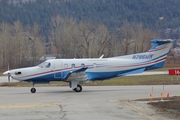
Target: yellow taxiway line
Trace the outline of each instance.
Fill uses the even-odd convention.
[[[10,104],[4,105],[0,105],[0,108],[28,108],[41,107],[55,107],[60,105],[58,104],[46,104],[38,103],[35,103],[31,104]]]

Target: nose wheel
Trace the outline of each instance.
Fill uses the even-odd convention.
[[[32,92],[30,93],[35,93],[36,91],[36,89],[34,87],[34,83],[32,81],[32,87],[30,91]]]
[[[31,90],[31,93],[35,93],[36,91],[36,89],[35,88],[31,88],[30,92]]]

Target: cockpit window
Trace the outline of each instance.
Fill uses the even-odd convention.
[[[51,64],[50,62],[44,62],[38,65],[38,66],[42,68],[48,68],[52,65]]]

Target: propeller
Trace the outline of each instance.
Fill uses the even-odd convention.
[[[10,87],[10,77],[11,77],[10,73],[8,73],[8,84]]]
[[[10,87],[10,79],[11,75],[9,70],[5,72],[2,74],[8,76],[8,84]]]
[[[2,74],[8,76],[8,84],[10,87],[10,79],[11,75],[9,69],[9,63],[8,66],[8,71],[7,71]]]
[[[8,72],[9,70],[8,75],[8,84],[10,87],[10,77],[11,77],[9,69],[9,62],[8,64]]]

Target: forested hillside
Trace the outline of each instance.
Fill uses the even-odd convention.
[[[180,24],[180,17],[179,19],[180,11],[179,7],[180,3],[180,0],[0,0],[0,67],[5,68],[9,65],[12,68],[35,65],[39,63],[40,58],[44,58],[48,54],[54,54],[60,58],[97,58],[104,54],[104,57],[110,57],[148,51],[151,45],[150,40],[157,38],[174,38],[179,39],[180,34],[179,30]],[[173,53],[169,54],[173,56]]]
[[[93,23],[103,23],[107,26],[112,30],[117,27],[121,26],[124,21],[139,23],[143,23],[144,27],[152,29],[178,28],[180,25],[180,10],[179,8],[180,4],[180,0],[30,0],[27,2],[29,0],[1,0],[0,5],[0,22],[4,21],[9,23],[13,23],[15,21],[19,20],[25,25],[31,25],[35,22],[40,25],[43,33],[48,33],[50,26],[51,17],[59,15],[63,17],[72,17],[78,21],[78,22],[82,20],[90,21]]]

